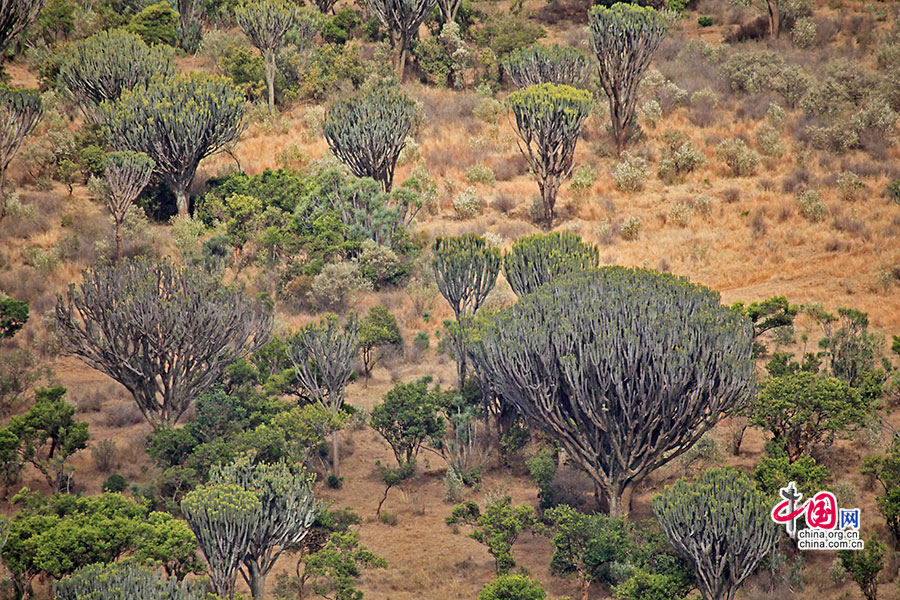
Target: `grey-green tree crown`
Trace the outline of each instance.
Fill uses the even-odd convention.
[[[505,275],[514,293],[520,297],[535,291],[541,286],[558,277],[599,267],[599,249],[594,245],[583,241],[578,235],[568,232],[552,232],[547,234],[536,234],[522,237],[516,240],[509,252],[505,253],[503,263]]]
[[[153,566],[143,565],[129,559],[120,562],[85,566],[77,570],[69,577],[54,583],[53,587],[57,600],[125,600],[133,598],[144,600],[205,600],[207,596],[204,583],[200,581],[182,582],[174,578],[166,579]]]
[[[537,44],[527,48],[513,50],[503,62],[506,72],[518,89],[541,83],[563,84],[575,87],[583,87],[589,75],[591,64],[587,55],[575,48]]]

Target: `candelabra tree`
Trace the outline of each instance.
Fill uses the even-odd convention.
[[[513,93],[508,98],[509,105],[515,117],[514,128],[518,137],[517,143],[521,152],[529,162],[540,189],[544,212],[544,228],[551,229],[557,194],[560,186],[570,176],[574,163],[574,153],[581,128],[593,105],[593,98],[590,92],[563,85],[545,83],[531,86]]]
[[[633,4],[617,3],[611,7],[595,6],[589,11],[589,21],[593,48],[599,61],[599,75],[601,86],[608,97],[613,135],[619,154],[624,150],[631,132],[640,81],[650,64],[652,58],[667,30],[667,25],[663,17],[654,9]]]
[[[215,276],[202,270],[179,268],[167,262],[134,259],[123,261],[117,265],[100,265],[84,273],[81,286],[70,285],[66,299],[59,297],[56,308],[57,330],[65,350],[124,385],[132,394],[142,413],[154,427],[174,426],[193,401],[218,381],[225,367],[268,343],[273,318],[269,308],[246,297],[241,289],[223,286]]]
[[[406,63],[411,44],[418,32],[419,27],[432,11],[437,0],[366,0],[368,6],[377,17],[383,26],[390,32],[392,44],[396,48],[399,44],[396,68],[400,82],[403,81]]]
[[[353,372],[353,367],[360,348],[358,318],[353,314],[342,328],[336,315],[328,315],[318,324],[312,324],[304,328],[288,340],[288,354],[293,363],[299,384],[305,394],[311,399],[330,411],[335,416],[340,412],[343,405],[345,389]],[[339,440],[338,429],[332,431],[332,475],[339,477]]]
[[[297,16],[297,9],[295,4],[282,0],[251,0],[236,8],[235,15],[240,26],[256,48],[262,53],[265,67],[265,75],[268,91],[268,105],[270,111],[274,109],[275,93],[276,57],[279,49],[282,45],[285,35],[289,31]]]
[[[130,152],[113,152],[107,154],[104,159],[104,178],[108,187],[108,194],[104,197],[105,203],[113,218],[115,225],[116,257],[117,261],[121,260],[122,225],[129,209],[144,188],[149,183],[155,164],[146,154]]]
[[[193,74],[155,80],[147,86],[125,91],[117,102],[101,104],[107,138],[115,149],[146,153],[156,164],[156,170],[171,188],[175,195],[179,215],[188,215],[188,190],[201,160],[213,154],[225,150],[238,140],[243,130],[244,98],[229,78]]]
[[[45,4],[47,0],[0,0],[0,64],[6,56],[6,50],[13,39],[34,21]]]
[[[461,321],[466,317],[473,315],[481,306],[496,283],[501,264],[500,249],[489,247],[483,238],[474,234],[467,234],[457,237],[437,238],[434,245],[432,267],[439,291],[449,303],[454,312],[456,322],[449,332],[453,338],[460,390],[465,382],[466,368],[465,336],[463,331],[466,325]]]
[[[80,600],[88,598],[95,600],[120,600],[124,598],[139,598],[143,600],[204,600],[208,597],[202,581],[184,582],[174,578],[168,579],[159,574],[157,570],[149,566],[139,564],[132,560],[127,559],[119,562],[94,564],[82,567],[74,572],[71,576],[54,583],[53,588],[57,600]]]
[[[586,471],[606,497],[611,516],[624,516],[629,512],[632,490],[651,472],[686,451],[722,417],[744,405],[752,389],[751,324],[738,313],[720,305],[719,294],[672,275],[643,270],[609,267],[581,272],[555,280],[519,300],[516,305],[479,318],[465,342],[475,369],[500,399],[517,407],[527,420],[559,442],[573,460]]]
[[[589,58],[582,52],[574,48],[536,44],[528,48],[513,50],[503,62],[506,72],[516,87],[523,88],[542,83],[583,87],[589,75],[590,65]]]
[[[24,139],[34,128],[42,116],[43,107],[41,97],[38,91],[10,87],[0,83],[0,221],[3,217],[5,203],[3,190],[8,166],[20,147]]]
[[[59,72],[59,78],[77,103],[88,122],[100,125],[103,121],[103,114],[99,109],[101,102],[118,100],[124,91],[147,85],[156,77],[167,79],[175,75],[174,50],[169,46],[160,44],[150,47],[139,36],[121,29],[115,29],[100,32],[72,45],[65,54]]]
[[[385,84],[365,89],[348,98],[336,101],[327,111],[323,125],[323,131],[331,151],[358,177],[370,177],[380,183],[385,192],[391,192],[396,162],[414,123],[415,103],[398,87]]]
[[[552,232],[547,234],[536,234],[519,238],[514,243],[509,252],[505,253],[503,261],[504,273],[514,293],[519,297],[533,292],[543,285],[555,278],[593,268],[597,268],[599,264],[599,250],[595,245],[582,241],[580,237],[568,232]]]
[[[683,479],[666,488],[664,493],[653,498],[653,511],[660,527],[670,544],[692,564],[700,593],[705,600],[732,600],[744,580],[755,571],[760,562],[775,551],[781,536],[778,527],[770,517],[772,502],[746,474],[726,468],[703,472],[693,483]]]

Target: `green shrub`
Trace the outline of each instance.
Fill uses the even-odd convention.
[[[400,283],[409,275],[410,269],[409,265],[401,261],[392,249],[378,244],[372,240],[367,240],[362,243],[362,249],[359,259],[359,273],[373,285],[376,290],[386,285],[396,285]]]
[[[698,213],[705,217],[710,216],[713,208],[713,199],[708,195],[704,193],[696,198],[693,203],[693,209]]]
[[[659,178],[669,184],[683,180],[684,176],[704,164],[705,159],[702,153],[696,149],[688,138],[683,132],[675,131],[669,131],[663,134],[663,140],[664,144],[657,172]]]
[[[576,168],[569,182],[569,188],[575,195],[581,197],[586,191],[592,187],[597,177],[596,171],[590,165],[587,165]]]
[[[733,176],[750,176],[755,172],[760,160],[758,153],[748,147],[744,141],[738,138],[731,138],[720,143],[716,152],[719,159],[726,163],[730,169]]]
[[[313,305],[320,309],[327,310],[343,311],[353,296],[360,291],[370,291],[374,288],[371,283],[360,275],[359,266],[354,262],[328,263],[318,275],[314,277],[308,296]]]
[[[806,220],[815,223],[823,221],[827,215],[827,209],[818,192],[814,190],[805,190],[798,194],[798,202],[801,214]]]
[[[620,191],[633,192],[642,190],[648,175],[648,169],[646,160],[639,156],[633,155],[627,151],[622,153],[622,159],[618,164],[612,175]]]
[[[861,179],[856,173],[848,170],[840,173],[837,179],[837,185],[841,199],[847,201],[855,201],[866,187],[865,183]]]
[[[360,27],[361,21],[358,14],[349,6],[343,6],[332,16],[326,20],[322,27],[321,34],[324,41],[331,44],[344,45],[350,38],[354,31]]]
[[[781,157],[785,151],[785,147],[781,140],[781,132],[769,123],[763,123],[757,130],[756,134],[757,144],[762,154],[772,157]]]
[[[482,206],[482,200],[474,188],[467,188],[459,193],[453,200],[453,207],[456,217],[461,220],[468,219],[473,217],[480,213]]]
[[[814,20],[808,17],[804,17],[797,20],[791,31],[792,40],[795,46],[799,48],[807,48],[811,47],[815,40],[817,32],[817,26]]]
[[[766,119],[770,125],[778,129],[783,127],[786,120],[786,112],[783,107],[775,103],[771,103],[766,113]]]
[[[472,184],[476,184],[480,183],[492,186],[496,184],[496,179],[493,171],[491,168],[484,165],[474,165],[466,169],[465,173],[465,177],[468,182]]]
[[[686,227],[689,222],[693,212],[692,206],[684,201],[675,201],[670,209],[668,216],[669,221],[680,227]]]
[[[892,203],[900,205],[900,180],[893,180],[886,186],[885,191],[885,195]]]
[[[501,575],[483,587],[478,596],[478,600],[545,600],[546,593],[541,583],[525,575]]]
[[[162,44],[173,46],[177,43],[177,31],[179,15],[168,2],[164,1],[156,4],[151,4],[133,16],[127,28],[131,32],[141,37],[147,45]]]
[[[642,225],[641,219],[637,216],[630,216],[625,221],[621,227],[620,232],[621,237],[626,240],[636,240],[639,236]]]
[[[662,110],[658,100],[650,99],[641,106],[640,111],[642,118],[650,128],[655,128],[660,120],[662,119]]]
[[[703,28],[712,26],[714,22],[712,16],[702,16],[697,19],[699,27]]]
[[[120,493],[126,489],[127,485],[126,479],[121,474],[113,474],[107,478],[102,487],[103,492]]]

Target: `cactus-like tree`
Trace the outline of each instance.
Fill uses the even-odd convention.
[[[473,315],[481,306],[496,283],[502,260],[500,250],[487,245],[485,239],[474,234],[467,234],[457,237],[437,238],[434,245],[432,267],[439,290],[453,309],[456,319],[456,328],[451,332],[455,346],[458,378],[460,388],[464,384],[466,372],[465,336],[462,331],[463,325],[461,318]]]
[[[238,571],[251,546],[254,534],[260,527],[259,520],[263,517],[262,503],[258,495],[237,484],[227,483],[202,486],[188,493],[181,503],[181,509],[197,540],[209,564],[211,581],[216,592],[221,598],[232,598]]]
[[[396,67],[399,81],[403,82],[408,55],[411,48],[411,43],[416,37],[420,26],[429,15],[436,4],[436,0],[366,0],[367,5],[376,16],[384,27],[390,32],[392,46],[398,47],[398,53]]]
[[[117,265],[100,265],[84,273],[81,286],[70,285],[66,299],[59,297],[56,308],[57,330],[65,350],[124,385],[132,394],[139,408],[150,423],[157,427],[174,425],[194,400],[218,380],[225,367],[268,342],[272,323],[271,310],[246,296],[241,289],[223,286],[215,276],[202,270],[176,267],[167,262],[134,259],[123,261]]]
[[[560,186],[571,174],[574,164],[574,153],[581,128],[593,105],[593,98],[590,92],[569,86],[545,83],[531,86],[513,93],[508,98],[509,105],[515,117],[514,128],[518,138],[517,143],[521,152],[529,162],[540,189],[544,212],[544,227],[549,230],[552,226],[556,197]]]
[[[0,63],[4,60],[7,48],[12,40],[37,18],[38,14],[45,4],[47,0],[0,0]]]
[[[462,0],[437,0],[437,4],[440,11],[443,24],[446,24],[455,21],[457,16],[458,11],[462,3]]]
[[[583,241],[578,235],[568,232],[552,232],[547,234],[536,234],[522,237],[516,240],[509,252],[505,253],[503,263],[505,275],[514,293],[520,297],[535,291],[541,286],[555,278],[599,266],[599,250],[595,245]]]
[[[240,572],[256,600],[263,600],[266,577],[284,550],[303,542],[323,508],[313,495],[312,486],[314,479],[302,466],[291,466],[283,462],[271,464],[253,462],[251,456],[246,455],[226,466],[214,466],[210,474],[210,483],[215,484],[233,484],[256,494],[260,501],[260,516],[253,521],[258,525],[252,532]]]
[[[144,188],[149,183],[155,164],[146,154],[125,151],[108,153],[104,159],[104,179],[110,191],[104,199],[107,207],[113,217],[115,225],[116,257],[117,261],[121,260],[122,225],[128,210]]]
[[[507,74],[517,88],[523,88],[542,83],[551,83],[583,88],[589,75],[590,65],[588,56],[574,48],[536,44],[527,48],[514,50],[504,59],[503,64]]]
[[[663,17],[654,9],[633,4],[618,3],[609,8],[595,5],[589,13],[589,18],[593,48],[599,61],[599,76],[602,88],[608,96],[613,133],[618,153],[622,152],[626,146],[633,122],[640,80],[649,66],[652,58],[667,30],[667,25]]]
[[[101,125],[103,117],[99,107],[102,102],[118,100],[124,91],[149,84],[154,77],[169,78],[175,74],[173,48],[163,44],[150,47],[139,36],[121,29],[100,32],[74,44],[67,51],[60,66],[59,79],[74,98],[88,122]]]
[[[71,576],[54,583],[53,587],[57,600],[79,600],[87,598],[94,600],[120,600],[124,598],[139,598],[143,600],[204,600],[208,597],[202,581],[188,582],[165,578],[155,569],[127,559],[120,562],[95,564],[82,567],[73,572]]]
[[[358,318],[352,314],[342,328],[337,317],[329,314],[324,317],[319,324],[311,324],[302,329],[288,340],[288,354],[294,365],[298,381],[304,393],[312,400],[331,411],[332,415],[337,415],[343,406],[345,389],[353,372],[353,367],[360,348]],[[332,474],[338,478],[339,466],[339,441],[338,430],[332,432]]]
[[[781,532],[770,516],[773,503],[748,476],[732,469],[726,468],[703,472],[693,483],[682,478],[653,499],[653,511],[660,527],[670,544],[690,562],[694,570],[699,590],[704,600],[731,600],[745,579],[754,572],[762,559],[774,552],[781,537]]]
[[[156,162],[156,170],[171,188],[176,197],[179,216],[188,214],[188,188],[202,159],[228,148],[236,142],[243,130],[244,98],[228,78],[191,73],[187,76],[177,76],[162,80],[155,80],[147,86],[125,91],[117,102],[105,102],[101,104],[108,141],[117,149],[145,153]]]
[[[235,15],[240,26],[256,48],[262,53],[265,67],[265,75],[268,91],[268,105],[270,111],[274,109],[275,95],[276,56],[283,42],[285,35],[290,29],[296,18],[297,14],[296,4],[283,0],[250,0],[236,8]]]
[[[42,99],[38,91],[10,87],[0,83],[0,221],[4,215],[4,197],[3,192],[7,169],[9,164],[21,145],[23,140],[34,128],[40,119],[43,111]]]
[[[518,304],[479,319],[466,343],[475,369],[502,401],[510,402],[534,425],[558,440],[572,459],[590,475],[607,499],[611,516],[627,515],[633,488],[650,473],[686,451],[723,416],[743,405],[752,390],[751,325],[743,316],[721,305],[718,293],[672,275],[647,270],[607,267],[577,273],[554,281],[519,299]]]
[[[179,20],[177,30],[178,43],[181,48],[187,52],[192,54],[198,52],[202,39],[202,21],[205,15],[205,6],[203,0],[178,0],[175,7],[177,11]]]
[[[331,151],[358,177],[370,177],[380,183],[387,193],[391,190],[396,162],[414,123],[415,103],[398,87],[385,84],[365,89],[348,98],[336,101],[327,111],[323,125],[323,131]]]

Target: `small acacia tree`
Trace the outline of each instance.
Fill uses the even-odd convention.
[[[432,11],[435,6],[436,0],[366,0],[368,6],[377,17],[383,26],[390,32],[392,45],[396,48],[399,44],[396,66],[399,81],[403,82],[406,62],[411,45],[417,34],[420,26]]]
[[[467,501],[454,507],[451,515],[446,518],[447,525],[467,524],[475,528],[470,537],[487,546],[489,552],[495,559],[496,574],[505,576],[516,563],[512,554],[512,547],[522,532],[532,529],[536,521],[533,507],[529,505],[512,506],[510,495],[495,497],[489,497],[486,501],[484,513],[474,501]]]
[[[279,49],[282,45],[285,34],[289,31],[297,16],[297,9],[295,4],[281,0],[251,0],[238,7],[235,11],[236,18],[242,29],[257,49],[262,53],[265,67],[265,75],[268,91],[268,105],[270,111],[274,109],[275,93],[276,57]]]
[[[403,340],[395,317],[389,311],[386,305],[378,305],[371,308],[368,314],[360,323],[359,335],[362,363],[365,379],[365,386],[367,387],[370,374],[380,358],[379,349],[385,346],[391,346],[398,347]]]
[[[544,212],[544,228],[551,229],[557,194],[560,186],[570,175],[574,165],[574,153],[581,128],[593,105],[593,98],[590,92],[565,85],[542,83],[510,94],[508,101],[515,118],[514,128],[518,138],[517,143],[521,152],[529,162],[540,189]]]
[[[154,427],[173,426],[194,401],[218,380],[225,367],[268,342],[272,324],[271,309],[246,297],[242,290],[223,286],[215,276],[202,270],[178,268],[169,263],[136,259],[124,261],[118,265],[101,265],[85,272],[81,286],[70,285],[66,299],[58,298],[56,309],[57,330],[65,350],[124,385],[132,394],[143,414]]]
[[[437,446],[446,434],[446,422],[440,415],[441,402],[440,393],[437,389],[428,389],[430,378],[424,378],[416,382],[397,385],[384,395],[383,402],[372,409],[370,424],[389,444],[400,467],[414,460],[423,444],[430,441]]]
[[[161,43],[150,48],[139,36],[121,29],[100,32],[74,44],[67,51],[60,66],[59,79],[72,95],[89,123],[100,124],[104,121],[99,107],[103,101],[117,101],[124,91],[140,86],[148,86],[154,77],[169,78],[175,74],[174,61],[174,49]]]
[[[664,493],[653,498],[653,510],[659,525],[671,545],[691,562],[696,576],[699,590],[705,600],[732,600],[736,592],[747,577],[752,574],[763,559],[775,551],[781,536],[779,529],[770,516],[772,503],[747,476],[731,469],[718,469],[705,472],[694,483],[683,479],[666,488]]]
[[[171,188],[175,195],[179,215],[188,215],[188,188],[202,159],[226,149],[236,142],[243,130],[244,99],[241,93],[228,78],[191,73],[187,76],[177,76],[162,80],[156,80],[147,86],[125,91],[117,102],[101,104],[107,137],[115,149],[146,153],[156,164],[156,170]]]
[[[466,371],[466,359],[461,317],[473,315],[481,306],[496,283],[501,263],[501,254],[499,249],[488,246],[484,238],[473,234],[467,234],[457,237],[437,238],[434,245],[432,267],[439,290],[453,309],[456,320],[455,332],[451,332],[454,339],[459,386],[463,387]]]
[[[520,574],[516,575],[502,575],[483,586],[478,596],[478,600],[542,600],[546,599],[546,593],[540,582],[525,575]]]
[[[0,295],[0,340],[10,338],[27,323],[29,316],[29,307],[28,303]]]
[[[599,61],[599,71],[600,83],[609,100],[613,136],[619,153],[624,150],[631,132],[640,81],[650,64],[652,57],[668,28],[662,16],[654,9],[633,4],[617,3],[611,7],[595,6],[589,11],[589,18],[593,48]]]
[[[719,294],[672,275],[646,270],[609,267],[581,272],[556,280],[521,298],[516,305],[479,318],[465,344],[481,381],[488,381],[499,398],[516,406],[528,421],[558,441],[572,459],[587,472],[607,498],[611,517],[628,514],[632,489],[651,472],[686,451],[723,416],[742,406],[752,391],[751,330],[749,321],[720,303]]]
[[[215,484],[233,484],[257,495],[260,502],[260,514],[254,521],[257,527],[252,530],[246,553],[242,558],[243,567],[240,572],[256,600],[262,600],[264,596],[266,577],[282,553],[290,547],[301,543],[310,531],[321,509],[312,492],[313,477],[301,466],[294,467],[282,462],[273,464],[253,463],[250,456],[245,456],[228,466],[214,466],[210,474],[210,483]]]
[[[130,152],[111,152],[104,157],[104,178],[110,191],[104,199],[107,207],[113,218],[115,225],[116,260],[121,261],[122,225],[129,209],[144,188],[149,183],[155,164],[146,154]]]
[[[6,50],[12,40],[37,18],[38,14],[45,4],[47,0],[0,0],[0,64],[6,58]]]
[[[579,236],[569,232],[553,232],[546,234],[536,234],[522,237],[516,240],[509,252],[505,253],[503,259],[504,273],[514,293],[519,297],[533,292],[543,285],[555,278],[597,267],[599,266],[599,249],[594,245],[583,241]]]
[[[532,47],[512,51],[503,62],[507,74],[517,88],[523,88],[542,83],[583,87],[588,77],[590,68],[589,58],[582,52],[574,48],[536,44]]]
[[[57,600],[80,600],[84,598],[90,598],[94,600],[118,600],[122,598],[141,598],[141,600],[205,600],[207,595],[203,581],[185,582],[163,577],[153,568],[127,559],[119,562],[88,565],[77,570],[69,577],[54,583],[53,588]]]
[[[862,474],[874,477],[882,487],[884,494],[876,499],[879,511],[885,519],[887,525],[894,539],[894,547],[900,547],[900,441],[895,437],[889,452],[885,455],[865,458],[863,462]]]
[[[24,139],[34,128],[40,119],[43,111],[42,99],[38,91],[10,87],[0,82],[0,221],[3,217],[5,204],[4,185],[8,166],[20,147]]]
[[[838,555],[842,565],[850,577],[858,586],[867,600],[877,600],[878,582],[878,575],[884,567],[884,555],[887,549],[885,544],[874,538],[865,541],[865,546],[863,550],[847,550],[839,551]]]
[[[345,389],[353,372],[353,366],[359,352],[359,322],[355,315],[351,315],[346,324],[342,328],[336,315],[326,315],[319,324],[312,324],[302,329],[295,335],[288,339],[288,354],[293,363],[298,381],[303,391],[312,400],[331,411],[332,415],[337,415],[343,406]],[[339,477],[339,442],[338,429],[332,432],[332,475]]]
[[[331,151],[350,168],[351,172],[358,177],[370,177],[380,183],[385,192],[391,192],[396,162],[414,123],[415,104],[399,87],[386,84],[378,84],[373,87],[367,88],[348,98],[339,100],[329,107],[323,123],[323,131]]]

